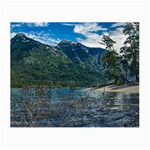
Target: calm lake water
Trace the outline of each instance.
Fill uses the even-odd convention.
[[[64,88],[58,88],[46,89],[38,91],[37,89],[23,89],[11,88],[11,126],[17,126],[21,121],[21,117],[28,112],[23,109],[29,109],[26,107],[24,107],[23,103],[26,104],[26,103],[33,104],[32,109],[31,107],[30,114],[32,111],[32,115],[28,114],[30,120],[30,124],[25,123],[20,126],[53,127],[61,127],[59,126],[68,127],[139,127],[139,94],[125,93],[107,92],[103,93],[92,90],[87,90],[83,88],[74,89]],[[33,121],[33,115],[39,114],[36,111],[36,114],[34,110],[36,107],[33,102],[37,102],[40,99],[44,100],[45,105],[40,108],[43,108],[39,111],[44,112],[42,117],[37,119]],[[46,120],[44,116],[48,116]],[[22,116],[19,115],[22,113]]]

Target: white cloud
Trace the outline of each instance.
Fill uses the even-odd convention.
[[[103,27],[99,25],[97,24],[99,23],[82,23],[80,24],[76,24],[74,28],[74,32],[82,35],[86,38],[82,39],[80,38],[77,38],[77,41],[89,47],[100,47],[104,48],[104,45],[103,45],[99,43],[102,39],[102,35],[97,34],[96,32],[99,31],[104,31],[102,32],[106,33],[108,29]]]
[[[27,26],[32,27],[46,27],[50,24],[47,22],[35,22],[33,23],[26,23]]]
[[[62,23],[62,25],[69,26],[75,26],[75,24],[69,23]]]
[[[116,28],[113,30],[108,29],[110,28],[106,28],[102,27],[96,23],[83,23],[81,24],[76,24],[74,28],[74,32],[82,35],[86,38],[77,38],[77,41],[89,47],[98,47],[105,48],[105,45],[101,44],[103,35],[106,35],[113,39],[113,40],[117,42],[114,44],[114,48],[119,54],[120,49],[123,45],[124,42],[126,38],[122,31],[123,29],[123,27],[122,26],[126,24],[124,23],[116,23],[111,26],[111,28]],[[100,34],[98,34],[97,31],[104,31]]]
[[[83,39],[79,38],[76,40],[86,46],[91,47],[98,47],[105,48],[105,46],[99,43],[102,39],[102,35],[99,35],[95,33],[88,33],[86,37],[86,39]]]
[[[39,27],[48,26],[48,23],[46,22],[38,22],[34,23],[35,25],[36,26],[41,26]]]
[[[76,33],[82,34],[86,36],[86,34],[88,34],[90,32],[94,32],[102,30],[107,30],[107,28],[104,28],[100,26],[96,23],[82,23],[80,24],[76,24],[74,30],[75,34]]]
[[[58,44],[61,40],[58,38],[56,39],[52,38],[50,34],[42,32],[31,32],[29,33],[24,33],[27,37],[31,38],[40,42],[44,44],[53,45],[54,46]]]
[[[11,32],[10,37],[11,40],[17,33],[15,32]]]
[[[13,24],[12,23],[10,24],[11,30],[15,28],[21,27],[21,23],[17,23]]]
[[[126,39],[126,37],[123,33],[123,29],[121,26],[120,28],[116,28],[116,30],[112,31],[111,30],[110,37],[115,41],[117,42],[114,44],[114,49],[119,53],[120,52],[120,48],[122,47],[124,42]]]
[[[115,28],[124,26],[126,23],[127,22],[118,22],[113,24],[112,24],[111,28]]]
[[[28,26],[31,27],[46,27],[50,24],[47,22],[30,22],[32,23],[28,22],[30,23],[18,22],[20,23],[11,24],[11,27],[12,29],[16,27],[21,27],[23,24]]]
[[[97,34],[96,32],[99,31],[104,31],[102,32],[106,31],[105,32],[109,29],[105,28],[104,28],[99,25],[97,24],[99,23],[95,23],[91,22],[93,23],[87,22],[89,23],[79,23],[77,24],[65,23],[62,25],[70,26],[74,26],[74,32],[82,35],[86,38],[82,39],[83,38],[77,38],[77,41],[81,43],[86,46],[91,47],[103,47],[104,49],[104,45],[102,45],[98,42],[100,42],[102,38],[102,36]]]

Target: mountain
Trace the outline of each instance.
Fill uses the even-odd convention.
[[[28,86],[35,87],[39,85],[39,84],[43,84],[48,87],[52,86],[57,87],[78,86],[83,87],[90,86],[103,83],[105,79],[101,70],[101,64],[99,58],[105,53],[104,49],[93,48],[89,48],[85,46],[80,43],[76,43],[69,41],[64,40],[60,42],[56,47],[44,44],[27,37],[24,34],[20,33],[15,36],[15,37],[11,39],[11,87],[24,87]]]
[[[67,55],[68,58],[73,62],[83,67],[84,68],[89,68],[96,71],[101,71],[101,63],[100,59],[101,57],[106,51],[105,49],[97,48],[90,48],[85,46],[80,43],[77,43],[65,40],[62,40],[57,46],[56,48]]]

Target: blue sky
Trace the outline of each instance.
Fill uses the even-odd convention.
[[[117,42],[114,46],[115,46],[116,51],[120,51],[119,50],[125,40],[125,37],[122,32],[125,22],[11,22],[10,26],[11,34],[11,38],[15,36],[18,33],[23,33],[28,37],[32,38],[43,43],[51,45],[56,45],[62,40],[69,40],[73,42],[79,42],[83,44],[84,45],[91,47],[100,47],[104,48],[104,45],[101,45],[100,43],[103,35],[109,35],[113,40]]]

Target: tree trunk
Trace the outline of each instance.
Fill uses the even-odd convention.
[[[128,72],[126,68],[126,80],[128,80]]]
[[[139,78],[137,73],[135,76],[136,80],[136,82],[139,82]]]

